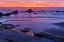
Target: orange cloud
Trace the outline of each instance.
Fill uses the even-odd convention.
[[[64,4],[60,4],[48,3],[35,3],[31,2],[33,3],[25,2],[0,2],[0,7],[64,7]]]

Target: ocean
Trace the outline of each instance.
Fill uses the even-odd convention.
[[[64,36],[63,34],[64,32],[63,32],[64,31],[64,28],[52,25],[52,23],[59,23],[59,22],[64,22],[64,13],[63,12],[50,12],[50,11],[57,11],[58,9],[59,11],[64,11],[64,8],[63,7],[57,7],[55,8],[55,7],[49,7],[47,8],[47,7],[43,8],[41,7],[41,8],[37,8],[35,7],[35,8],[28,8],[28,7],[27,8],[0,8],[0,12],[4,13],[5,14],[5,13],[8,13],[8,12],[11,13],[12,11],[17,10],[19,11],[18,15],[12,15],[9,17],[4,16],[0,18],[1,20],[3,20],[4,22],[3,23],[6,22],[4,20],[19,20],[19,21],[8,21],[8,23],[19,24],[22,25],[16,29],[30,28],[33,29],[33,31],[36,31],[36,32],[42,32],[42,31],[45,31],[50,33],[57,34],[62,36]],[[37,12],[37,14],[34,14],[34,13],[23,13],[21,11],[26,11],[26,10],[31,9],[34,11]],[[38,11],[41,11],[44,10],[45,12],[38,12]],[[59,34],[58,32],[61,32],[62,34]],[[25,21],[23,21],[24,19]],[[56,32],[54,30],[56,30]],[[63,31],[62,30],[63,30]],[[57,32],[57,33],[56,33]]]
[[[34,8],[32,7],[33,8],[25,7],[26,8],[19,7],[21,8],[17,7],[18,8],[12,7],[13,8],[9,7],[11,8],[6,7],[8,8],[0,8],[0,12],[5,13],[3,14],[8,13],[10,13],[15,10],[18,10],[20,12],[16,15],[14,15],[14,14],[10,16],[4,16],[0,17],[0,23],[1,21],[4,25],[5,22],[5,24],[9,24],[20,25],[19,27],[14,27],[17,29],[31,28],[32,31],[37,33],[42,32],[44,32],[52,34],[59,36],[60,36],[64,37],[64,27],[63,27],[56,25],[52,24],[55,23],[59,23],[64,22],[64,14],[63,10],[64,12],[64,7],[37,7],[39,8],[35,7]],[[31,9],[35,12],[32,13],[22,12],[28,10],[29,9]],[[61,12],[56,12],[56,11],[60,11]],[[44,11],[44,12],[41,11],[45,10]],[[36,13],[36,14],[35,15],[35,13]],[[6,21],[7,21],[7,22],[6,23]],[[63,23],[63,25],[64,25],[64,24]]]

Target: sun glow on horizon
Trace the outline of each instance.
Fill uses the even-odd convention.
[[[45,3],[41,3],[29,2],[0,2],[0,7],[64,7],[64,4],[51,3],[47,3],[43,2]]]

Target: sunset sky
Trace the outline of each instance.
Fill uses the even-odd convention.
[[[0,7],[64,7],[64,0],[0,0]]]

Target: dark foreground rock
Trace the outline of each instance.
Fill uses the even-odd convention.
[[[0,28],[1,27],[0,29],[7,29],[5,30],[13,28],[16,26],[12,24],[1,24]]]
[[[55,42],[64,42],[64,37],[56,36],[58,35],[49,34],[42,32],[38,33],[35,33],[34,36],[41,37],[41,38],[44,37],[49,39]]]
[[[46,34],[42,33],[35,33],[34,36],[41,37],[45,37]]]
[[[31,28],[24,28],[24,30],[20,30],[20,31],[25,33],[31,31]]]
[[[0,22],[1,25],[3,23],[1,22]]]
[[[30,31],[26,30],[20,30],[20,31],[25,33]]]
[[[56,26],[64,27],[64,22],[60,22],[58,23],[53,23],[53,25],[58,25]]]

